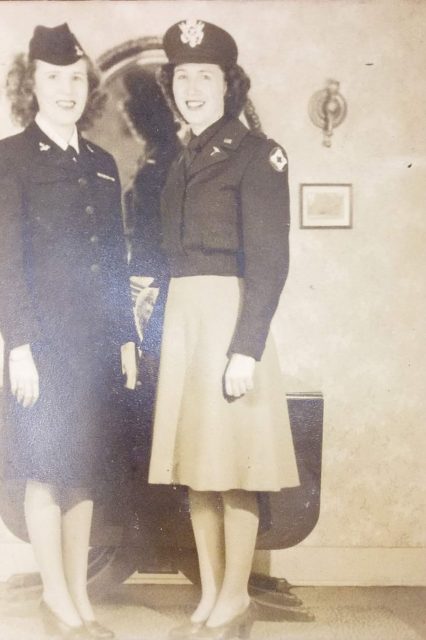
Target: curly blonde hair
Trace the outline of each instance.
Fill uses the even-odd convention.
[[[11,115],[16,124],[25,127],[33,121],[38,110],[37,100],[34,91],[34,76],[38,60],[29,60],[27,54],[18,54],[13,61],[6,80],[6,92],[11,104]],[[87,63],[88,75],[88,99],[83,113],[78,122],[79,130],[86,130],[90,128],[96,118],[101,116],[107,99],[107,94],[100,89],[100,74],[89,57],[83,56]]]

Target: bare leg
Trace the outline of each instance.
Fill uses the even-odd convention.
[[[207,620],[214,607],[222,583],[225,565],[224,546],[223,515],[222,505],[219,494],[214,492],[200,492],[189,489],[189,493],[191,509],[191,518],[196,544],[200,571],[202,592],[200,603],[190,618],[192,622],[201,622]]]
[[[90,498],[87,490],[81,489],[69,489],[67,503],[62,518],[62,542],[64,569],[70,595],[81,618],[86,621],[94,620],[95,616],[87,592],[87,578],[89,543],[93,509],[93,502]]]
[[[257,498],[256,493],[240,490],[223,492],[225,543],[225,551],[226,567],[222,586],[214,608],[208,620],[208,626],[214,627],[226,623],[246,609],[250,601],[248,590],[248,582],[251,571],[259,520]]]
[[[25,500],[25,515],[28,532],[36,560],[38,564],[43,585],[43,599],[58,617],[71,626],[78,626],[82,623],[69,593],[63,565],[61,531],[61,510],[55,488],[49,485],[28,479],[26,487]]]

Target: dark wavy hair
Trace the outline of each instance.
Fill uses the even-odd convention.
[[[6,92],[11,104],[11,112],[13,120],[20,126],[25,127],[33,121],[38,110],[37,100],[34,91],[34,77],[37,61],[28,59],[27,54],[18,54],[14,59],[7,76],[6,85]],[[89,129],[95,119],[101,115],[108,95],[100,89],[100,75],[93,62],[88,57],[84,56],[87,64],[88,74],[88,99],[83,113],[78,122],[79,129],[84,130]]]
[[[248,93],[251,84],[250,79],[240,65],[236,64],[229,67],[223,67],[219,65],[223,72],[226,84],[226,89],[224,105],[224,114],[229,118],[238,117],[249,102],[248,97]],[[173,80],[174,70],[176,65],[170,63],[161,66],[157,74],[157,80],[161,87],[168,103],[170,107],[177,117],[182,121],[182,117],[175,102],[173,94]]]

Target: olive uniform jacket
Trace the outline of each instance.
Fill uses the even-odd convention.
[[[163,248],[168,257],[172,276],[205,275],[235,275],[243,278],[244,286],[241,310],[229,352],[247,354],[260,361],[272,319],[288,274],[289,258],[288,238],[290,218],[287,161],[284,151],[277,143],[256,132],[251,131],[238,119],[222,120],[222,126],[216,127],[213,134],[197,153],[189,166],[185,167],[184,155],[180,156],[172,165],[162,196]]]

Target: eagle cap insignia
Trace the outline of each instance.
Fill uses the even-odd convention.
[[[185,44],[189,44],[190,47],[193,48],[199,45],[202,41],[204,37],[204,31],[205,23],[199,20],[187,20],[179,24],[181,32],[180,40]]]
[[[287,160],[282,149],[276,145],[269,154],[269,162],[273,169],[278,172],[283,172],[287,164]]]
[[[84,53],[82,49],[77,45],[74,45],[75,53],[76,55],[82,57]]]

